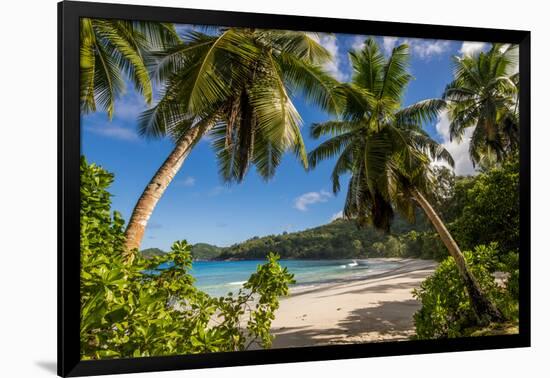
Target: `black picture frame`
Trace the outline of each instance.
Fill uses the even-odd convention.
[[[531,325],[530,316],[530,31],[525,31],[356,20],[219,11],[161,7],[63,1],[58,4],[58,375],[63,376],[76,376],[205,368],[370,357],[523,347],[530,346]],[[521,125],[520,172],[520,279],[519,334],[465,338],[325,346],[192,355],[86,361],[80,361],[79,328],[80,295],[79,290],[80,269],[79,252],[79,167],[80,145],[79,74],[79,21],[80,17],[123,19],[229,26],[242,26],[370,35],[401,36],[420,38],[514,43],[519,45],[521,85],[520,90],[520,121]]]

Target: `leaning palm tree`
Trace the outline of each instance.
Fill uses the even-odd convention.
[[[189,32],[183,43],[158,55],[154,71],[158,79],[167,82],[162,97],[157,104],[142,115],[140,122],[140,133],[147,137],[172,137],[176,146],[148,184],[137,202],[126,230],[127,250],[139,248],[148,220],[162,195],[179,170],[190,151],[203,135],[209,134],[218,159],[221,178],[227,182],[241,182],[252,164],[266,181],[272,177],[285,151],[292,150],[307,168],[307,157],[300,129],[301,119],[291,99],[294,93],[301,92],[312,102],[329,111],[337,110],[338,102],[332,91],[337,82],[322,69],[322,64],[332,57],[313,36],[302,32],[229,28],[219,30],[215,35],[198,32]]]
[[[443,97],[449,103],[450,135],[451,140],[456,139],[460,141],[464,135],[466,129],[473,128],[469,149],[471,159],[474,164],[485,164],[489,161],[499,161],[518,148],[519,139],[518,99],[519,73],[516,72],[517,66],[517,45],[511,45],[493,44],[490,50],[486,52],[454,58],[454,79],[445,89]]]
[[[172,46],[178,42],[179,38],[172,24],[148,22],[116,20],[82,18],[80,22],[80,101],[81,109],[84,113],[96,111],[97,107],[106,112],[111,119],[114,111],[115,99],[124,89],[124,76],[134,83],[135,87],[144,97],[147,103],[151,103],[153,96],[152,82],[147,68],[147,61],[149,51]]]
[[[422,121],[434,119],[446,104],[441,100],[427,100],[402,108],[400,104],[402,96],[411,77],[407,70],[409,54],[407,45],[398,45],[387,59],[383,56],[374,40],[368,38],[362,51],[349,53],[354,72],[351,84],[343,85],[339,88],[346,100],[343,119],[313,125],[311,131],[312,137],[330,136],[309,154],[310,168],[314,168],[322,159],[337,158],[331,177],[334,194],[340,191],[340,175],[349,174],[350,178],[343,213],[345,218],[355,220],[360,228],[370,225],[383,230],[389,230],[395,210],[412,222],[417,204],[424,210],[456,264],[468,291],[474,310],[480,319],[497,320],[503,319],[500,312],[486,297],[466,264],[463,254],[438,215],[426,199],[426,195],[435,184],[430,166],[432,160],[443,160],[453,166],[453,160],[449,153],[429,136],[421,127]]]

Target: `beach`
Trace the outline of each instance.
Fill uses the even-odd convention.
[[[343,279],[311,286],[294,288],[289,297],[282,298],[272,325],[272,331],[275,336],[273,348],[281,348],[336,344],[405,340],[414,335],[413,314],[419,309],[420,303],[412,297],[412,290],[419,287],[422,281],[433,273],[437,265],[435,261],[414,259],[371,259],[392,263],[393,268],[368,277]]]

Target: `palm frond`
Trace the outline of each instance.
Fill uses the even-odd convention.
[[[403,93],[404,86],[405,87],[413,77],[408,73],[409,57],[409,50],[408,45],[402,44],[394,48],[384,67],[383,83],[379,94],[379,98],[386,96],[388,96],[396,100],[400,99]]]
[[[333,58],[330,53],[319,42],[319,36],[314,33],[307,33],[296,31],[269,30],[256,32],[266,39],[266,44],[272,46],[279,52],[283,54],[293,56],[306,64],[320,65],[329,61]]]
[[[320,161],[329,159],[339,154],[352,140],[354,136],[353,133],[345,133],[333,137],[325,141],[308,153],[308,160],[310,169],[314,168],[318,165]]]
[[[124,83],[119,70],[117,63],[114,59],[102,45],[96,43],[96,61],[94,75],[94,95],[96,103],[107,112],[108,117],[112,119],[114,110],[115,100],[118,95],[124,90]]]
[[[133,82],[135,87],[144,97],[147,103],[151,103],[152,99],[152,85],[147,68],[145,65],[142,53],[139,48],[140,42],[135,40],[138,36],[133,35],[131,30],[128,30],[126,25],[122,22],[100,21],[96,21],[97,36],[104,40],[104,46],[105,50],[115,62],[117,67]]]
[[[395,117],[397,124],[406,124],[413,123],[420,124],[433,121],[437,119],[441,113],[447,106],[447,102],[440,99],[429,99],[420,101],[402,109],[395,113]]]
[[[277,60],[278,64],[286,82],[299,89],[306,99],[312,103],[321,107],[322,109],[331,113],[338,113],[341,108],[342,99],[336,89],[339,84],[334,78],[323,70],[320,66],[312,65],[297,57],[287,53],[278,55]]]
[[[311,125],[310,132],[310,136],[315,139],[328,135],[333,136],[352,131],[354,129],[360,126],[360,122],[342,121],[327,121],[322,123],[315,123]]]
[[[380,92],[383,86],[383,80],[385,59],[376,42],[373,38],[368,38],[365,42],[362,50],[349,52],[349,55],[353,70],[352,82],[359,87],[363,88],[373,94],[379,95]]]

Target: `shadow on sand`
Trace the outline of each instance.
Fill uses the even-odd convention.
[[[272,348],[291,347],[297,347],[346,343],[360,343],[365,336],[375,334],[379,342],[385,339],[398,340],[407,340],[411,335],[411,331],[414,327],[412,320],[413,314],[419,307],[419,303],[412,299],[407,301],[391,302],[380,302],[379,306],[354,310],[344,319],[339,322],[331,329],[316,329],[309,326],[299,327],[286,327],[272,330],[276,336]],[[389,287],[376,289],[393,290],[400,285],[383,285]]]

